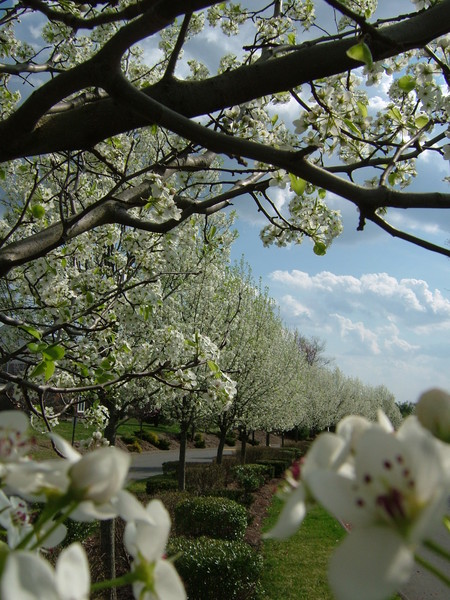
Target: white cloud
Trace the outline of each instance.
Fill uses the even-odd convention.
[[[306,307],[301,303],[296,300],[293,296],[289,295],[285,295],[281,300],[284,310],[289,312],[295,316],[304,316],[311,319],[313,313],[310,309]]]
[[[340,328],[341,339],[353,334],[358,341],[361,342],[363,347],[367,349],[373,354],[380,354],[381,351],[379,346],[377,334],[364,326],[364,325],[361,321],[355,322],[338,314],[332,314],[331,317],[337,318]]]
[[[369,108],[376,112],[383,110],[387,107],[388,103],[388,100],[377,95],[370,98],[369,99]]]
[[[399,401],[415,400],[420,392],[432,385],[450,388],[448,352],[450,324],[450,295],[444,290],[432,289],[424,279],[405,278],[400,279],[385,273],[366,273],[358,277],[323,271],[313,275],[301,270],[276,270],[271,273],[271,292],[279,301],[283,318],[289,326],[308,336],[317,336],[326,342],[327,354],[334,357],[338,365],[349,376],[355,376],[372,385],[384,384],[394,393]]]

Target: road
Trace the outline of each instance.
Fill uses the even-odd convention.
[[[162,465],[164,462],[175,461],[179,458],[179,450],[170,450],[166,451],[156,450],[157,451],[145,452],[132,455],[132,465],[129,472],[129,479],[135,480],[148,478],[148,477],[162,473]],[[186,458],[187,462],[191,461],[208,463],[214,460],[217,452],[217,448],[206,448],[204,449],[187,449]],[[225,449],[223,455],[230,455],[234,454],[234,450],[230,449]]]

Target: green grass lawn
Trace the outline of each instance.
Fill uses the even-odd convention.
[[[332,600],[333,598],[327,583],[327,566],[330,555],[344,536],[345,532],[340,524],[320,507],[316,507],[310,511],[296,534],[286,541],[265,540],[263,546],[264,566],[262,584],[265,592],[262,596],[262,600]],[[281,501],[275,497],[269,511],[264,526],[264,531],[269,530],[274,524],[280,512],[282,505]]]
[[[69,419],[62,421],[52,430],[61,436],[70,443],[74,434],[74,440],[77,441],[88,438],[92,435],[94,428],[85,424],[82,418],[78,418],[74,429],[73,419]],[[51,458],[55,458],[56,454],[52,448],[48,435],[32,430],[31,433],[36,442],[32,454],[33,458],[37,460],[45,460]],[[152,431],[158,434],[165,433],[175,434],[179,432],[179,426],[176,424],[167,425],[163,424],[157,427],[144,423],[143,430],[148,431]],[[118,435],[127,435],[132,436],[134,432],[140,429],[140,423],[135,419],[130,419],[118,427]]]

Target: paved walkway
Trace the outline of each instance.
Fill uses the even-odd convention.
[[[132,465],[129,472],[129,478],[134,480],[143,479],[162,473],[162,465],[164,462],[175,461],[179,459],[179,450],[173,450],[164,451],[160,450],[156,450],[132,455]],[[205,448],[203,449],[187,449],[186,456],[187,462],[191,461],[209,463],[215,459],[217,452],[217,448]],[[224,456],[234,454],[234,449],[224,449]]]
[[[401,591],[401,597],[405,600],[449,600],[450,596],[450,589],[442,582],[419,564],[415,563],[413,575],[406,586]],[[441,572],[450,577],[450,564],[447,560],[437,558],[435,554],[426,549],[421,549],[418,554],[441,570]],[[450,552],[450,535],[443,525],[431,538],[443,548]]]

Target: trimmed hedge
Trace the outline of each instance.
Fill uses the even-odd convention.
[[[277,459],[262,459],[257,461],[257,465],[263,465],[267,467],[272,469],[273,475],[274,477],[278,478],[282,477],[284,473],[292,464],[292,460],[288,459],[289,460]]]
[[[166,438],[160,438],[156,432],[145,430],[138,430],[134,432],[136,437],[151,444],[156,447],[160,449],[165,450],[170,448],[170,441]]]
[[[167,550],[169,556],[179,555],[175,562],[176,568],[185,584],[189,600],[240,600],[257,598],[260,591],[260,586],[259,582],[263,567],[263,558],[244,542],[219,540],[203,537],[191,539],[181,537],[172,539]]]
[[[243,465],[238,465],[232,468],[232,474],[238,484],[248,492],[255,491],[259,489],[264,484],[266,477],[270,477],[270,470],[267,465],[259,464],[247,464]]]
[[[159,437],[156,433],[152,431],[143,430],[141,431],[136,431],[134,432],[135,436],[142,440],[147,442],[150,443],[156,447],[159,447],[159,443],[160,441]]]
[[[178,535],[197,537],[206,535],[210,537],[228,540],[242,540],[245,534],[247,523],[247,512],[243,506],[232,500],[221,497],[193,497],[182,501],[175,507],[175,528]]]
[[[202,494],[205,496],[212,497],[220,497],[229,499],[234,501],[238,503],[247,508],[249,508],[255,499],[253,494],[244,490],[240,489],[225,488],[209,489]]]
[[[155,475],[147,479],[146,484],[146,492],[151,495],[152,495],[161,491],[171,491],[178,490],[178,483],[176,479],[171,475],[166,475]]]

